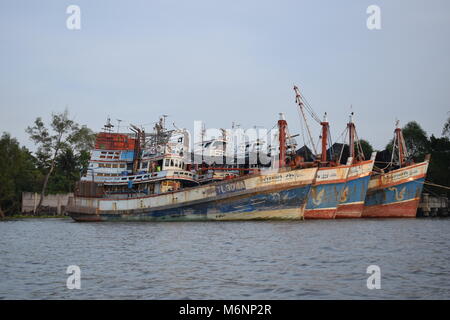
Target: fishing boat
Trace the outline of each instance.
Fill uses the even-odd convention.
[[[394,148],[398,155],[397,168],[392,161],[387,171],[373,172],[375,152],[368,161],[364,157],[351,114],[347,127],[349,155],[346,162],[329,154],[328,146],[332,146],[326,114],[321,121],[295,86],[296,102],[303,117],[311,143],[313,139],[306,120],[305,110],[320,124],[322,148],[320,156],[315,150],[312,159],[303,157],[298,151],[303,149],[305,156],[311,153],[306,145],[298,150],[282,113],[276,125],[278,145],[257,140],[244,146],[244,161],[227,162],[228,136],[200,142],[200,156],[190,151],[189,133],[184,129],[168,130],[165,125],[165,116],[161,117],[150,134],[137,126],[130,125],[131,133],[112,132],[112,125],[109,119],[102,132],[98,134],[87,172],[77,184],[73,197],[69,201],[66,211],[75,221],[187,221],[220,220],[287,219],[321,219],[375,217],[394,217],[415,216],[429,160],[414,165],[408,158],[404,141],[400,128],[395,129]],[[267,144],[270,152],[263,154],[269,163],[260,164],[261,149]],[[256,150],[258,163],[249,162],[248,150]]]
[[[321,149],[320,159],[315,162],[319,169],[313,182],[306,206],[305,211],[305,219],[319,219],[352,218],[361,217],[368,183],[374,162],[375,154],[372,154],[371,160],[365,160],[364,155],[357,136],[352,111],[347,128],[347,133],[349,137],[349,148],[350,152],[346,162],[341,163],[342,151],[338,159],[331,159],[332,155],[327,151],[328,145],[332,146],[329,124],[326,113],[322,121],[320,121],[321,129]],[[312,139],[305,115],[305,109],[318,122],[318,118],[301,94],[298,88],[294,87],[296,94],[296,101],[300,110],[311,141]],[[355,145],[359,146],[355,151]]]
[[[362,214],[362,217],[385,218],[415,218],[425,180],[429,162],[429,156],[427,156],[423,162],[415,163],[410,159],[402,132],[398,125],[397,120],[397,126],[394,132],[394,136],[392,150],[392,157],[390,163],[384,168],[371,176]]]
[[[326,114],[321,122],[307,101],[302,95],[298,87],[294,85],[295,101],[298,106],[305,125],[311,146],[315,150],[312,136],[305,113],[308,112],[313,119],[322,126],[321,143],[322,148],[320,157],[315,153],[314,165],[318,168],[309,193],[304,213],[305,219],[333,219],[335,215],[339,201],[340,195],[343,188],[348,171],[348,167],[339,165],[334,161],[330,161],[327,156],[327,147],[330,140],[329,127]]]
[[[102,141],[97,141],[89,166],[90,171],[77,185],[74,196],[69,201],[66,211],[75,221],[176,221],[275,219],[303,219],[307,197],[318,169],[303,163],[286,152],[287,124],[282,113],[278,122],[279,135],[279,154],[275,167],[265,168],[238,168],[208,166],[192,164],[187,156],[186,148],[188,137],[182,130],[169,131],[165,129],[163,121],[156,125],[153,133],[149,135],[136,126],[132,126],[134,138],[110,131],[110,124],[104,127],[106,131],[99,135]],[[234,172],[229,175],[224,175],[222,180],[212,179],[208,181],[201,177],[204,173],[217,171]],[[121,141],[123,150],[116,150],[117,141]],[[290,166],[286,165],[288,159]],[[106,173],[105,168],[110,171]]]
[[[345,184],[349,169],[349,167],[339,165],[327,159],[327,147],[329,132],[329,125],[325,118],[321,123],[322,127],[322,149],[320,161],[318,164],[319,167],[311,189],[305,211],[305,219],[333,219],[335,216],[339,202],[340,197]]]
[[[370,160],[366,160],[358,137],[353,119],[353,113],[352,111],[347,127],[346,135],[348,135],[349,156],[347,160],[347,164],[349,168],[344,188],[341,193],[336,213],[335,218],[360,218],[364,207],[364,203],[371,173],[373,168],[376,155],[376,152],[372,152]]]
[[[336,213],[335,218],[358,218],[362,217],[363,208],[370,177],[374,163],[376,153],[374,153],[370,160],[357,162],[349,165],[349,168],[344,187],[341,192],[339,202]]]

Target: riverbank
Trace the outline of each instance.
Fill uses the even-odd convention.
[[[0,218],[0,221],[4,221],[20,219],[45,219],[49,218],[58,219],[70,219],[70,217],[65,215],[26,215],[16,214],[18,215],[7,216]]]

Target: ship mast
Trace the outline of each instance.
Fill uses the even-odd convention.
[[[283,113],[280,113],[280,119],[278,120],[279,136],[279,167],[281,168],[285,166],[286,158],[286,129],[287,123],[286,121]]]
[[[142,143],[143,140],[145,136],[142,130],[136,126],[131,124],[131,129],[136,135],[134,149],[133,169],[132,170],[133,174],[137,173],[140,166],[141,159]]]
[[[347,126],[349,134],[349,157],[353,158],[352,159],[352,163],[354,163],[355,159],[355,126],[353,120],[353,116],[354,114],[355,113],[351,112]]]
[[[114,126],[111,122],[111,120],[109,116],[108,115],[107,122],[104,126],[104,131],[110,133],[112,133],[112,129]]]
[[[394,157],[395,151],[395,148],[399,149],[398,150],[398,163],[400,167],[404,166],[405,163],[408,156],[408,151],[407,153],[406,145],[402,132],[401,128],[399,126],[399,122],[397,119],[396,124],[396,128],[394,132],[393,154]]]
[[[329,123],[327,120],[327,113],[325,113],[324,116],[323,120],[320,124],[322,125],[322,146],[321,161],[322,163],[326,163],[327,161],[327,149],[328,137],[329,127]]]
[[[304,110],[304,104],[302,100],[302,97],[299,90],[297,86],[294,85],[294,90],[296,94],[296,102],[298,105],[305,123],[309,138],[311,146],[314,152],[314,154],[318,154],[317,153],[312,137],[311,131],[308,124]],[[310,108],[309,108],[308,112],[309,112],[313,119],[320,123],[320,121]]]

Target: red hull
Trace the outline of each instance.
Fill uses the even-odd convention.
[[[312,210],[305,210],[304,214],[304,218],[307,219],[334,219],[336,214],[336,209],[316,209]]]
[[[335,216],[336,219],[345,218],[361,218],[364,207],[364,203],[356,203],[358,204],[339,205]]]
[[[419,198],[403,202],[396,203],[392,203],[384,205],[366,206],[363,211],[362,216],[364,218],[370,218],[375,217],[380,218],[415,218],[420,199]]]

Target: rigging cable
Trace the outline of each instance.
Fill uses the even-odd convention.
[[[297,103],[299,107],[308,132],[309,137],[311,146],[312,146],[314,152],[317,156],[317,150],[315,146],[313,141],[311,132],[307,122],[306,117],[304,111],[304,103],[302,102],[302,98],[298,88],[297,86],[294,86],[294,90],[296,94],[296,103]],[[314,117],[312,114],[311,116],[314,118]],[[317,119],[313,119],[316,120],[317,122]],[[320,119],[319,122],[320,124]]]

